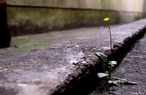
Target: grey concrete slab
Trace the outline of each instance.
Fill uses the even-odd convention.
[[[118,68],[116,68],[115,72],[114,70],[113,76],[121,78],[126,79],[129,81],[134,82],[136,82],[137,85],[126,85],[114,86],[113,89],[115,90],[111,91],[99,91],[99,89],[94,90],[93,92],[88,95],[146,95],[146,75],[145,77],[146,73],[146,34],[143,38],[138,41],[132,49],[123,60]]]
[[[90,71],[90,69],[86,71],[82,71],[86,68],[91,66],[90,65],[94,66],[99,63],[99,59],[93,54],[97,51],[105,52],[105,48],[109,48],[109,36],[108,29],[104,29],[100,31],[99,31],[93,35],[88,36],[84,37],[79,37],[72,40],[67,41],[47,47],[34,51],[31,52],[18,55],[6,57],[1,57],[0,60],[0,95],[49,95],[54,94],[57,90],[62,89],[61,92],[65,92],[65,88],[63,89],[61,85],[65,85],[70,83],[70,81],[74,78],[81,78],[85,75],[86,76]],[[138,34],[141,32],[140,30],[145,28],[146,20],[146,19],[143,19],[138,21],[112,28],[113,42],[114,45],[120,44],[124,44],[126,40],[124,39],[131,40],[133,40],[129,38],[135,37],[137,37],[133,35]],[[120,47],[123,45],[119,46]]]

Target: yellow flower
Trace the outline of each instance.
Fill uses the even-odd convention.
[[[107,17],[103,19],[105,22],[109,21],[110,19],[111,18]]]

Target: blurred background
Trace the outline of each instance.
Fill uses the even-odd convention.
[[[67,29],[78,27],[89,26],[93,26],[102,25],[101,20],[105,17],[110,17],[110,22],[107,24],[111,24],[126,23],[131,22],[135,20],[137,20],[146,16],[146,0],[7,0],[7,4],[8,22],[10,30],[10,31],[14,37],[15,36],[33,33],[39,33],[46,32],[54,30]]]
[[[79,36],[81,36],[84,34],[91,34],[91,29],[71,30],[70,29],[86,27],[99,27],[107,25],[117,25],[130,22],[146,17],[146,0],[0,0],[0,35],[0,48],[12,46],[10,48],[3,50],[0,51],[0,54],[4,54],[12,52],[28,51],[32,50],[37,49],[41,47],[47,46],[53,43],[56,43],[62,40],[68,40],[63,38],[71,38]],[[102,19],[106,17],[110,17],[110,21],[105,24]],[[56,31],[58,32],[51,33],[49,32],[52,31]],[[66,31],[61,31],[63,30],[68,30]],[[97,32],[97,28],[96,31],[93,32]],[[35,35],[38,34],[40,35]],[[28,36],[23,36],[26,35]]]

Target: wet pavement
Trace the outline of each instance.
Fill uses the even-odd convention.
[[[115,76],[117,77],[126,79],[130,81],[135,82],[138,84],[136,85],[124,85],[116,86],[115,85],[114,90],[113,92],[107,91],[99,91],[99,89],[96,90],[89,94],[90,95],[146,95],[146,34],[142,39],[137,42],[134,47],[127,55],[122,62],[119,67],[115,70],[114,75]]]

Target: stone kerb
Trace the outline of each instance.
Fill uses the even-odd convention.
[[[145,25],[146,19],[143,19],[132,23],[126,24],[112,28],[113,41],[114,49],[111,53],[109,50],[105,50],[109,47],[109,38],[108,40],[109,35],[107,30],[102,30],[97,32],[96,34],[78,38],[54,45],[41,49],[27,53],[13,56],[6,58],[0,58],[0,76],[1,74],[0,81],[0,94],[3,95],[59,95],[83,95],[88,92],[98,84],[101,80],[97,77],[96,73],[100,70],[100,60],[95,56],[95,52],[98,51],[105,53],[109,56],[113,55],[113,58],[119,62],[123,56],[138,39],[144,35],[145,31]]]

